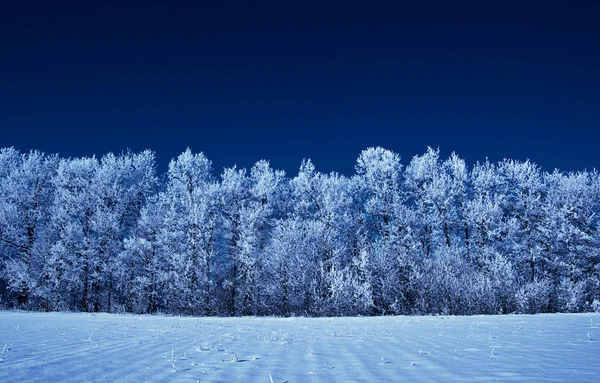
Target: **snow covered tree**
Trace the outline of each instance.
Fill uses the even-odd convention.
[[[504,245],[502,250],[516,262],[521,271],[522,275],[531,281],[535,281],[540,267],[542,267],[540,254],[542,250],[541,235],[543,216],[543,195],[545,191],[541,173],[539,167],[528,161],[522,162],[511,160],[505,160],[498,165],[497,171],[500,182],[500,190],[502,197],[500,203],[504,215],[509,221],[509,228],[505,231],[503,241]]]
[[[96,204],[92,218],[92,229],[94,233],[93,247],[94,268],[92,275],[91,290],[93,311],[98,312],[103,305],[107,311],[111,311],[115,280],[114,274],[118,271],[112,266],[117,265],[116,258],[123,249],[125,238],[133,233],[143,205],[148,197],[154,190],[156,181],[155,172],[154,153],[150,151],[145,151],[139,154],[127,153],[117,156],[110,153],[101,159],[98,169],[93,180],[93,190],[96,200]]]
[[[505,218],[503,214],[501,203],[503,202],[504,195],[500,192],[501,181],[498,175],[496,166],[487,161],[482,164],[477,163],[471,172],[471,186],[473,191],[470,199],[467,201],[464,216],[469,232],[469,241],[470,257],[469,261],[480,263],[484,261],[489,253],[499,249],[499,241],[505,228]]]
[[[399,312],[405,304],[407,283],[409,277],[411,250],[415,244],[410,225],[411,215],[405,204],[406,197],[402,188],[402,166],[398,155],[381,147],[365,149],[358,158],[356,168],[357,193],[363,202],[364,210],[363,228],[358,231],[366,235],[366,241],[361,241],[364,246],[353,260],[352,264],[368,268],[365,270],[357,269],[358,275],[368,275],[373,297],[373,307],[376,312]]]
[[[250,197],[249,188],[249,182],[245,169],[232,168],[225,168],[221,177],[220,192],[220,210],[223,220],[225,241],[224,245],[226,254],[221,265],[224,279],[222,285],[225,291],[225,300],[227,304],[227,312],[232,316],[242,314],[243,298],[239,288],[244,288],[247,283],[253,260],[248,254],[243,254],[245,249],[241,242],[242,231],[251,224],[247,204]],[[249,238],[245,242],[249,243]],[[249,233],[245,233],[248,237]]]
[[[0,260],[0,272],[10,291],[16,294],[18,305],[28,304],[31,296],[44,300],[36,304],[47,306],[48,293],[45,288],[45,277],[43,271],[49,253],[49,211],[54,193],[52,181],[57,168],[58,160],[56,156],[48,156],[40,152],[32,151],[26,154],[19,153],[13,149],[4,149],[0,155],[0,249],[2,253]]]
[[[312,273],[312,265],[308,264],[305,248],[308,244],[303,222],[297,218],[279,219],[274,228],[271,239],[266,249],[265,264],[263,277],[267,287],[262,292],[268,296],[267,307],[271,313],[282,315],[301,314],[309,314],[310,295],[307,289]]]
[[[167,205],[163,195],[150,198],[141,210],[137,226],[133,235],[124,240],[124,249],[119,255],[114,272],[119,282],[122,296],[126,310],[135,312],[152,313],[160,309],[165,309],[163,300],[164,296],[164,284],[168,282],[167,264],[165,239],[170,238],[166,235],[164,222],[167,209]]]
[[[89,291],[95,261],[93,257],[93,217],[96,206],[96,197],[93,186],[99,164],[96,157],[86,158],[64,159],[60,161],[57,173],[53,180],[56,191],[52,210],[52,223],[56,238],[51,251],[54,263],[59,265],[60,269],[54,276],[54,285],[62,285],[63,279],[67,279],[67,290],[63,291],[61,295],[56,297],[56,304],[63,307],[63,301],[67,300],[70,307],[76,307],[83,311],[91,311]]]
[[[297,227],[301,227],[302,239],[308,243],[300,249],[300,255],[307,264],[306,272],[303,276],[306,290],[305,303],[305,310],[310,313],[319,315],[335,313],[333,290],[340,290],[333,285],[335,271],[340,271],[349,264],[352,254],[352,249],[356,243],[353,234],[354,224],[350,180],[335,173],[324,175],[316,171],[314,166],[310,160],[304,160],[301,165],[298,175],[291,181],[292,208],[291,219],[297,220]]]
[[[165,305],[170,312],[187,313],[210,314],[216,304],[213,300],[215,278],[213,274],[214,257],[216,252],[218,224],[217,205],[218,186],[211,175],[212,164],[202,153],[194,154],[188,149],[169,163],[167,187],[163,197],[167,205],[162,232],[163,249],[166,265]]]
[[[252,167],[248,181],[248,187],[249,195],[240,213],[239,260],[239,269],[240,279],[239,294],[242,300],[242,314],[259,314],[259,309],[265,306],[263,291],[268,290],[265,284],[265,253],[276,219],[285,217],[285,196],[286,190],[285,175],[284,171],[275,171],[269,165],[268,161],[261,160]]]
[[[405,183],[409,197],[409,201],[414,205],[418,221],[422,222],[423,229],[419,230],[423,252],[427,258],[437,246],[451,247],[453,243],[453,237],[458,229],[464,233],[464,240],[467,241],[467,235],[463,226],[459,224],[461,211],[465,204],[467,175],[465,163],[453,153],[447,161],[441,162],[439,158],[439,150],[428,148],[427,153],[421,156],[416,156],[412,159],[405,172]]]
[[[574,311],[579,311],[584,308],[586,302],[591,303],[596,297],[593,286],[586,286],[588,279],[597,278],[598,272],[596,268],[600,260],[596,251],[598,244],[598,220],[596,212],[600,206],[600,196],[597,186],[597,174],[585,172],[572,173],[566,174],[556,171],[544,175],[544,181],[547,191],[543,211],[543,218],[541,238],[542,250],[541,254],[540,269],[545,278],[550,278],[559,287],[557,304],[561,310]]]

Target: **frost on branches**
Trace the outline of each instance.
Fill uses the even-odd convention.
[[[12,148],[0,149],[0,307],[26,309],[214,315],[308,315],[321,316],[441,313],[448,314],[491,314],[517,312],[573,312],[597,310],[600,299],[600,178],[596,172],[543,172],[534,163],[505,160],[499,163],[478,163],[470,168],[455,153],[445,159],[433,148],[403,164],[399,155],[381,147],[364,150],[358,157],[355,176],[348,177],[335,173],[321,174],[310,160],[303,161],[297,175],[290,177],[261,160],[250,169],[226,168],[220,176],[213,173],[212,164],[202,153],[192,153],[189,149],[171,161],[167,175],[157,178],[153,151],[86,158],[63,158],[34,151],[24,154]]]

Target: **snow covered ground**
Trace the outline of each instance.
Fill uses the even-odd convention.
[[[267,382],[385,382],[392,381],[421,382],[475,381],[524,382],[598,382],[600,378],[600,314],[509,315],[505,316],[437,317],[299,318],[202,318],[97,314],[0,312],[0,382]]]

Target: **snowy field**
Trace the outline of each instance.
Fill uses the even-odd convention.
[[[0,312],[0,382],[277,382],[387,382],[391,381],[424,382],[472,381],[483,382],[598,382],[600,378],[600,314],[564,314],[524,316],[418,317],[320,318],[201,318],[97,314]]]

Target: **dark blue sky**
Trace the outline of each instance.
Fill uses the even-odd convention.
[[[294,175],[303,157],[311,157],[319,170],[352,174],[357,154],[366,147],[380,145],[398,152],[406,164],[413,155],[423,153],[428,145],[441,148],[443,156],[455,151],[472,165],[476,160],[509,158],[534,160],[546,170],[600,168],[599,143],[600,103],[600,11],[592,2],[529,2],[402,1],[353,3],[299,2],[234,2],[228,1],[162,2],[24,1],[0,8],[0,145],[77,156],[150,148],[156,151],[160,171],[164,171],[169,160],[187,148],[205,152],[218,169],[235,164],[246,167],[263,158]]]

